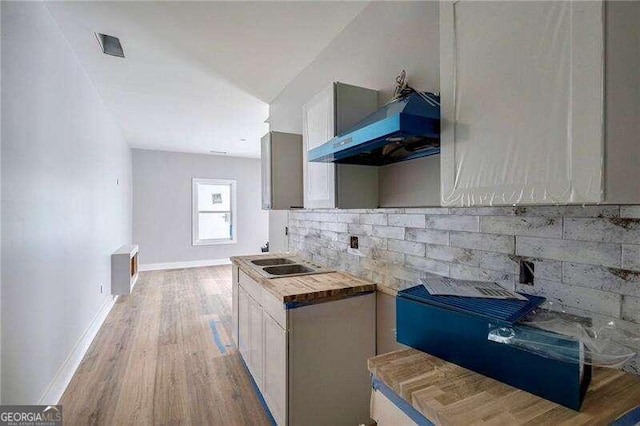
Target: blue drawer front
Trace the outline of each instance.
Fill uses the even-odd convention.
[[[440,307],[398,296],[396,299],[397,341],[404,344],[431,354],[443,359],[576,410],[579,408],[591,375],[590,366],[585,366],[584,379],[581,387],[579,365],[575,363],[563,362],[540,356],[512,346],[489,341],[487,337],[491,322],[487,318]]]

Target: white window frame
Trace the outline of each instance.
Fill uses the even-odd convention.
[[[236,180],[199,178],[192,178],[192,246],[227,244],[233,244],[237,243],[236,210]],[[229,185],[231,186],[230,194],[231,198],[230,202],[231,230],[231,239],[199,239],[199,224],[198,217],[199,213],[198,206],[198,184],[206,184]]]

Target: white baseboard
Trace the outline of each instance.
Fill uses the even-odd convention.
[[[36,404],[43,405],[53,405],[58,404],[61,397],[76,371],[89,347],[116,301],[118,296],[107,298],[87,328],[80,337],[58,371],[40,399]]]
[[[177,269],[198,267],[226,265],[231,264],[230,258],[224,258],[222,259],[213,259],[192,261],[176,262],[163,263],[141,264],[139,266],[139,271],[153,271],[158,270]]]

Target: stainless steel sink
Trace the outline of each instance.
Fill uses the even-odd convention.
[[[333,271],[315,263],[307,261],[296,256],[277,257],[262,259],[257,259],[250,261],[256,271],[265,277],[270,279],[275,278],[279,278],[287,276],[294,276],[316,274],[331,272]]]
[[[283,265],[294,264],[295,262],[289,259],[283,258],[271,258],[269,259],[261,259],[250,261],[255,265],[260,266],[264,266]]]
[[[289,264],[291,265],[271,266],[263,268],[264,271],[272,275],[283,275],[302,274],[315,271],[314,269],[300,264]]]

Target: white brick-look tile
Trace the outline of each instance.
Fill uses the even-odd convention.
[[[431,208],[409,208],[405,209],[405,213],[412,214],[416,214],[437,215],[445,215],[449,214],[449,209],[442,207],[433,207]]]
[[[338,241],[338,233],[337,233],[333,231],[326,231],[322,230],[324,231],[320,231],[320,237],[323,239],[334,241]]]
[[[591,318],[598,324],[606,324],[612,320],[621,326],[637,327],[640,320],[640,206],[534,206],[504,207],[449,208],[396,208],[349,210],[327,209],[290,211],[289,216],[289,248],[302,256],[380,283],[390,283],[406,287],[414,285],[420,277],[433,273],[459,278],[495,281],[508,288],[516,287],[524,292],[541,294],[568,312]],[[535,286],[517,286],[520,258],[534,262]],[[350,234],[358,236],[363,257],[347,254]]]
[[[360,224],[377,225],[387,225],[387,214],[382,214],[372,213],[370,214],[362,214],[360,217]]]
[[[480,232],[497,234],[530,236],[550,238],[562,238],[562,218],[532,217],[500,216],[482,216],[480,219]]]
[[[323,230],[344,233],[348,232],[347,231],[348,224],[346,223],[330,222],[321,222],[320,225],[320,229]]]
[[[405,239],[405,228],[403,227],[381,226],[373,225],[371,235],[379,237],[394,239],[403,240]]]
[[[519,276],[520,263],[520,259],[532,262],[534,265],[534,277],[558,282],[562,282],[562,262],[553,260],[534,258],[522,257],[514,255],[509,255],[498,253],[478,251],[480,258],[480,267],[492,270],[509,272]]]
[[[450,214],[457,215],[474,215],[505,216],[544,217],[616,217],[620,216],[620,210],[619,206],[612,206],[544,206],[492,207],[458,208],[450,208]]]
[[[434,273],[439,275],[448,276],[449,274],[449,264],[445,262],[416,256],[406,255],[405,258],[405,264],[415,269],[426,272]]]
[[[477,251],[479,262],[479,267],[496,271],[502,271],[517,274],[519,271],[519,258],[512,254],[508,254],[482,251]]]
[[[619,244],[576,241],[516,236],[516,254],[523,256],[575,262],[597,264],[619,268],[621,265],[621,245]]]
[[[515,237],[508,235],[502,235],[477,233],[450,231],[450,245],[465,248],[482,250],[508,254],[513,254],[515,249]]]
[[[522,206],[513,208],[516,215],[527,216],[561,217],[619,217],[620,213],[620,207],[615,205],[607,206],[606,205],[600,206],[593,205],[591,206]]]
[[[432,259],[475,266],[478,266],[480,262],[478,254],[472,250],[450,246],[430,244],[425,244],[425,257]]]
[[[625,320],[637,323],[640,323],[640,298],[624,295],[622,303],[622,318]]]
[[[406,228],[405,237],[406,240],[411,241],[429,243],[445,245],[449,245],[449,231],[445,230],[426,229],[414,228]]]
[[[396,263],[400,264],[404,263],[404,259],[405,255],[402,253],[395,252],[377,248],[372,251],[372,258],[376,260],[381,260],[392,263]]]
[[[583,287],[577,287],[536,278],[534,286],[518,286],[518,288],[527,292],[547,297],[548,299],[567,306],[616,318],[620,318],[621,299],[621,295]]]
[[[558,282],[562,282],[563,275],[562,266],[562,262],[556,260],[533,258],[525,258],[524,260],[530,261],[534,263],[534,277],[551,281]]]
[[[633,218],[640,219],[640,206],[636,205],[632,206],[621,206],[620,209],[620,217],[625,218]]]
[[[454,215],[515,215],[515,207],[472,207],[468,208],[449,208],[449,214]]]
[[[391,251],[399,252],[408,254],[416,256],[420,256],[424,257],[425,253],[425,244],[421,243],[411,242],[407,241],[393,240],[391,239],[387,241],[387,249]]]
[[[389,275],[395,278],[410,281],[417,283],[419,282],[419,279],[425,276],[426,272],[415,269],[401,265],[389,264],[388,271]]]
[[[633,270],[640,271],[640,245],[630,245],[624,244],[622,251],[622,261],[624,269],[629,269]]]
[[[431,229],[453,230],[460,231],[466,231],[479,232],[479,216],[473,216],[439,215],[430,215],[426,217],[426,223],[425,227]]]
[[[388,240],[384,238],[375,237],[371,236],[358,236],[359,244],[360,247],[366,247],[380,249],[387,249],[388,242],[393,240]]]
[[[425,216],[420,214],[388,214],[388,226],[399,226],[408,227],[425,228]]]
[[[616,218],[595,219],[573,218],[565,218],[564,223],[564,239],[588,241],[597,241],[627,243],[633,244],[640,243],[640,219]]]
[[[354,213],[338,213],[340,214],[336,214],[336,221],[338,222],[349,223],[353,223],[355,224],[360,223],[360,214]]]
[[[563,267],[563,282],[566,284],[592,288],[605,291],[640,297],[640,272],[636,272],[627,270],[600,266],[568,262],[564,262]]]
[[[372,233],[372,225],[368,225],[354,224],[350,223],[347,228],[347,232],[350,234],[359,235],[363,235],[370,236]]]

